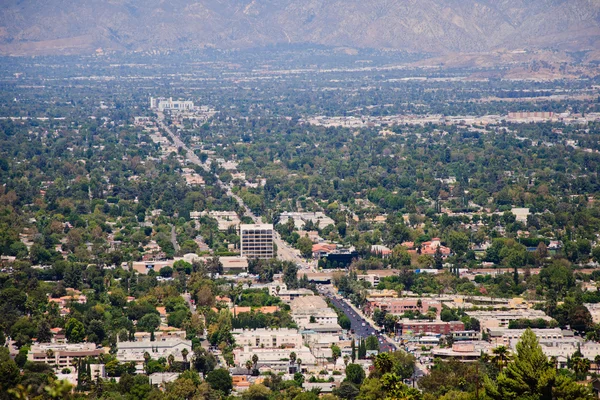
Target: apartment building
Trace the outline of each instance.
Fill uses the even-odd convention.
[[[425,315],[430,309],[435,309],[438,317],[440,315],[442,308],[442,304],[438,301],[424,299],[408,298],[393,298],[389,299],[368,299],[368,300],[365,306],[365,312],[370,315],[377,308],[388,313],[395,315],[401,315],[409,311],[418,312]]]
[[[27,356],[28,361],[35,362],[42,362],[50,365],[58,369],[71,367],[74,361],[80,358],[91,357],[97,357],[105,352],[103,348],[98,349],[95,344],[91,343],[64,344],[56,343],[42,343],[32,345]]]
[[[464,331],[464,323],[459,321],[444,322],[442,321],[433,321],[411,320],[405,319],[398,322],[399,329],[402,335],[434,334],[440,334],[447,335],[456,331]]]
[[[279,348],[283,347],[288,348],[302,348],[302,335],[295,329],[280,328],[278,329],[256,329],[252,330],[236,329],[232,331],[236,344],[240,346],[246,346],[250,348]]]
[[[243,257],[259,259],[269,259],[274,257],[273,237],[274,231],[272,224],[240,224],[240,242],[241,256]]]
[[[515,344],[518,342],[525,331],[525,329],[518,329],[498,328],[496,329],[487,329],[490,342],[497,345],[511,346],[511,344]],[[573,331],[563,330],[559,328],[551,328],[547,329],[531,329],[541,343],[551,343],[561,341],[567,338],[574,338]]]
[[[291,316],[296,323],[300,328],[304,328],[313,321],[318,324],[325,325],[337,324],[337,314],[333,309],[329,308],[326,302],[319,296],[304,296],[292,300],[290,305],[291,311]]]
[[[283,372],[287,373],[292,365],[290,361],[290,356],[293,351],[296,355],[296,359],[302,360],[302,368],[316,366],[317,360],[308,347],[292,348],[252,348],[248,346],[244,346],[233,349],[234,360],[235,364],[240,367],[245,368],[246,361],[251,360],[255,354],[258,358],[258,366],[259,370],[264,369],[271,370],[275,372]]]
[[[466,314],[470,317],[478,319],[480,322],[481,332],[485,331],[486,329],[503,328],[507,328],[511,320],[528,319],[543,319],[547,321],[552,321],[553,319],[547,316],[544,311],[532,309],[520,309],[518,310],[510,310],[504,311],[500,310],[488,311],[467,311]]]
[[[173,355],[176,361],[180,362],[184,361],[182,351],[187,348],[188,354],[192,354],[192,342],[189,340],[175,339],[169,339],[161,341],[154,341],[144,340],[133,342],[119,342],[117,345],[117,352],[116,356],[118,361],[122,363],[127,362],[144,363],[144,353],[149,353],[152,359],[158,359],[162,357],[168,358],[169,355]]]

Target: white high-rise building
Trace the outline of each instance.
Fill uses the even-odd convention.
[[[240,224],[241,257],[264,259],[269,259],[274,257],[273,235],[274,229],[272,224]]]

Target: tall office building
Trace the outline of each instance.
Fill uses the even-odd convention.
[[[262,259],[269,259],[274,257],[273,238],[274,229],[272,224],[240,224],[241,255],[242,257]]]

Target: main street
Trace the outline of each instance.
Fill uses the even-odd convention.
[[[277,248],[277,254],[279,259],[293,262],[304,269],[310,269],[310,265],[300,256],[299,252],[282,239],[276,231],[274,234],[274,243]],[[200,158],[191,150],[185,144],[164,122],[164,114],[161,112],[157,112],[158,116],[158,125],[169,135],[176,147],[181,148],[186,151],[186,157],[188,161],[202,168],[209,173],[210,169],[207,164],[201,162]],[[241,197],[233,193],[231,186],[224,184],[215,173],[217,183],[226,193],[230,197],[236,200],[239,205],[244,211],[244,216],[249,217],[254,223],[258,224],[262,223],[261,219],[257,216],[246,206]]]
[[[351,329],[353,330],[356,337],[365,338],[369,336],[376,336],[380,345],[380,351],[385,352],[395,351],[395,347],[388,342],[386,337],[379,332],[369,321],[358,313],[354,308],[347,304],[345,300],[337,298],[335,295],[325,291],[320,293],[330,299],[333,305],[344,313],[351,321]]]

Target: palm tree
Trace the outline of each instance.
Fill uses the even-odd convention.
[[[248,371],[248,375],[252,374],[251,373],[251,370],[253,366],[252,359],[251,361],[250,359],[246,361],[245,366],[246,367]]]
[[[295,363],[297,356],[295,352],[291,352],[289,357],[290,363],[292,367],[295,367]]]
[[[481,351],[480,360],[482,362],[486,364],[490,362],[491,359],[489,354],[486,352]]]
[[[393,367],[393,361],[389,354],[387,353],[382,353],[377,355],[374,361],[374,365],[377,370],[383,375],[383,374],[391,372],[391,371]]]
[[[181,352],[183,359],[185,365],[186,363],[186,370],[187,368],[187,357],[189,353],[189,352],[187,348],[183,348]]]
[[[334,365],[334,371],[336,367],[337,360],[341,354],[341,350],[337,345],[333,344],[331,346],[333,363]]]
[[[171,370],[173,363],[175,359],[174,355],[173,354],[169,354],[167,358],[169,369],[170,370]]]
[[[257,366],[259,359],[257,355],[255,353],[252,357],[252,361],[255,369],[258,369]]]
[[[505,346],[501,345],[494,349],[493,350],[493,355],[494,353],[493,359],[495,363],[500,371],[505,367],[510,359],[509,349]]]
[[[586,377],[590,367],[590,362],[588,359],[581,357],[573,357],[571,360],[571,364],[572,368],[575,373],[578,380],[584,380]]]
[[[146,351],[143,356],[144,358],[144,363],[145,369],[147,369],[147,365],[151,358],[150,354]]]
[[[301,372],[301,368],[302,360],[299,358],[296,359],[296,363],[298,366],[298,372]]]

